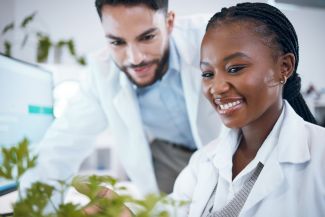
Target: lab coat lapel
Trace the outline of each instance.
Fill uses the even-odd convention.
[[[201,91],[201,81],[199,67],[194,67],[193,60],[199,62],[199,59],[195,57],[193,58],[192,52],[188,49],[188,45],[185,43],[183,38],[180,38],[176,36],[172,39],[174,39],[177,50],[180,55],[180,69],[182,84],[186,106],[191,127],[193,136],[196,142],[200,147],[202,144],[198,133],[197,126],[197,117],[198,113],[199,99]]]
[[[139,108],[136,99],[135,91],[133,90],[131,85],[130,83],[124,75],[121,75],[120,81],[121,85],[120,89],[117,93],[114,99],[114,105],[120,117],[123,121],[124,123],[127,127],[130,133],[137,131],[139,132],[143,132],[142,124]]]
[[[182,61],[181,69],[182,71],[181,75],[184,94],[186,105],[188,111],[188,115],[192,126],[193,127],[194,125],[196,130],[196,125],[198,109],[201,84],[200,86],[201,79],[200,81],[200,74],[198,69],[193,67]]]
[[[274,150],[270,157],[270,158],[264,166],[247,199],[242,210],[242,214],[243,213],[248,210],[254,206],[259,202],[265,198],[278,188],[280,187],[284,180],[284,175],[281,166],[278,161],[277,158],[276,150]]]
[[[129,81],[127,80],[121,80],[121,88],[118,92],[114,99],[114,105],[121,119],[124,123],[126,127],[124,137],[128,138],[124,144],[119,144],[118,148],[123,155],[123,161],[122,162],[124,166],[127,173],[134,183],[138,184],[140,186],[144,185],[144,183],[148,183],[148,189],[150,189],[157,192],[157,187],[152,164],[151,163],[151,159],[150,148],[147,140],[145,136],[140,115],[139,107],[136,100],[136,96],[134,91]],[[141,167],[139,167],[139,161],[141,161]],[[139,176],[139,173],[145,175],[143,176]],[[149,193],[148,191],[143,193]],[[126,77],[122,79],[127,79]]]
[[[278,144],[273,151],[260,174],[244,206],[242,211],[243,213],[255,205],[273,192],[280,187],[281,187],[284,181],[285,173],[284,174],[282,163],[286,163],[297,164],[304,163],[310,160],[310,153],[308,145],[308,135],[304,126],[305,123],[301,117],[297,115],[288,102],[285,101],[285,115],[279,136]]]

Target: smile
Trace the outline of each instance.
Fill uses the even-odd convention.
[[[242,102],[242,100],[238,100],[230,102],[221,102],[220,99],[215,99],[214,102],[218,107],[218,110],[220,114],[228,114],[226,115],[230,114],[236,110],[240,108],[240,106],[239,106]]]
[[[229,109],[241,103],[240,102],[239,100],[238,100],[234,102],[230,102],[225,104],[220,104],[219,107],[223,110]]]

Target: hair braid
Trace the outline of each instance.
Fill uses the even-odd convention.
[[[299,61],[299,47],[297,34],[292,24],[282,12],[276,8],[265,3],[240,3],[235,6],[227,8],[222,8],[221,12],[216,13],[209,21],[206,30],[207,31],[211,28],[216,27],[224,22],[236,22],[244,20],[247,21],[256,22],[256,24],[264,24],[265,28],[260,33],[263,37],[271,39],[276,48],[284,54],[291,53],[295,56],[295,64],[292,76],[289,77],[283,89],[283,98],[287,100],[293,108],[304,120],[312,123],[316,123],[316,121],[305,102],[300,92],[301,88],[301,77],[296,73]]]

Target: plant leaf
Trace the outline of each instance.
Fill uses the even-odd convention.
[[[41,33],[39,33],[37,34],[38,38],[37,53],[37,62],[45,62],[47,60],[50,48],[52,45],[52,43],[48,35],[45,35]]]
[[[84,57],[83,56],[76,59],[79,64],[82,65],[86,65],[86,61]]]
[[[4,54],[9,57],[11,57],[11,48],[12,46],[10,42],[6,40],[4,43],[4,50],[5,48]]]
[[[14,22],[12,22],[8,24],[3,28],[2,32],[2,36],[3,35],[7,32],[14,29]]]
[[[68,40],[67,43],[68,49],[71,55],[73,56],[77,55],[75,53],[75,48],[74,43],[72,39]]]
[[[30,15],[24,18],[25,19],[21,22],[20,27],[22,28],[26,28],[27,25],[32,21],[33,21],[34,18],[37,13],[36,11],[34,12]]]

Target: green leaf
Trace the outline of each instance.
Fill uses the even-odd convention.
[[[86,65],[86,61],[84,57],[80,57],[76,59],[79,64],[82,65]]]
[[[54,187],[43,183],[37,182],[30,187],[32,188],[27,189],[26,196],[22,199],[17,202],[14,206],[14,217],[48,217],[52,216],[50,214],[46,214],[45,209],[46,207],[49,203],[54,190]]]
[[[2,32],[2,36],[3,35],[7,32],[14,29],[14,22],[12,22],[8,24],[3,28]]]
[[[12,46],[10,42],[6,40],[4,43],[4,50],[5,48],[4,54],[9,57],[11,57],[11,48]]]
[[[55,46],[58,48],[62,48],[63,46],[67,45],[67,42],[64,40],[59,40],[56,44]]]
[[[36,11],[34,12],[30,15],[25,17],[21,23],[20,26],[22,28],[26,28],[26,27],[29,23],[33,21],[34,18],[37,13]]]
[[[75,50],[75,48],[74,43],[72,39],[68,40],[67,43],[68,49],[71,55],[74,56],[76,55]]]
[[[41,33],[39,33],[37,34],[38,38],[37,53],[37,62],[46,62],[47,60],[50,48],[52,45],[52,43],[48,35],[45,35]]]
[[[80,207],[71,203],[66,203],[68,204],[60,204],[60,205],[57,212],[57,217],[82,217],[87,216],[82,212],[81,207]]]
[[[37,157],[35,156],[31,159],[28,148],[29,142],[27,139],[23,139],[17,146],[13,146],[9,148],[1,148],[3,162],[0,166],[0,177],[4,177],[4,178],[17,181],[22,175],[27,170],[35,166]]]

